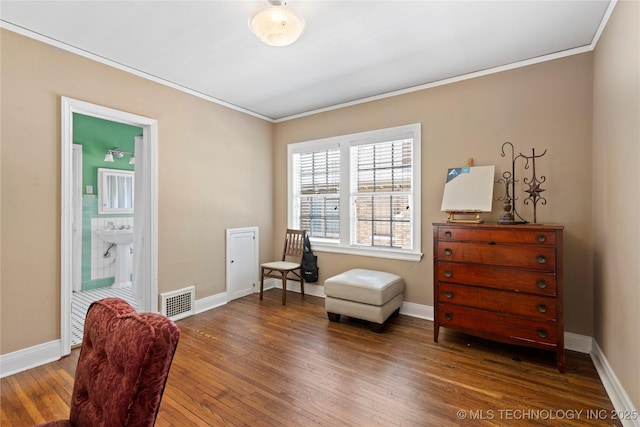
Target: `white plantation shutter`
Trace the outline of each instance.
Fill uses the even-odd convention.
[[[298,216],[298,224],[299,228],[306,230],[311,238],[317,238],[338,240],[340,228],[340,155],[338,147],[312,152],[294,154],[295,187],[294,191]]]
[[[412,249],[412,217],[411,206],[413,166],[412,139],[398,140],[351,146],[351,190],[352,204],[354,211],[352,217],[352,244],[379,247],[405,249]]]

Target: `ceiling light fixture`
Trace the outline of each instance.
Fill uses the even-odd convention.
[[[251,30],[261,41],[269,45],[278,47],[290,45],[296,41],[305,29],[305,20],[285,7],[286,1],[270,1],[272,5],[260,9],[251,16],[248,23]]]

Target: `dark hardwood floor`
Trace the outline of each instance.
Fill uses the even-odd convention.
[[[266,291],[263,301],[255,294],[231,302],[224,306],[177,322],[182,332],[165,391],[156,426],[330,426],[539,425],[621,425],[609,417],[612,406],[588,355],[567,351],[566,374],[557,372],[554,353],[491,342],[444,329],[440,331],[439,343],[433,343],[433,322],[401,315],[391,320],[382,334],[372,333],[366,323],[345,318],[339,323],[329,323],[322,298],[290,293],[286,306],[281,306],[281,290]],[[19,427],[67,417],[73,378],[79,350],[74,350],[68,358],[1,379],[1,425]]]

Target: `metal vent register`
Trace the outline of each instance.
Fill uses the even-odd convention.
[[[192,286],[170,292],[161,294],[161,314],[175,321],[181,319],[191,316],[195,314],[195,286]]]

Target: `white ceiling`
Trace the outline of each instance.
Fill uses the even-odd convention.
[[[272,47],[261,43],[248,29],[247,18],[258,8],[268,5],[266,1],[3,1],[0,10],[2,26],[59,45],[64,44],[118,65],[266,118],[277,120],[495,68],[590,50],[609,7],[609,1],[560,1],[332,1],[290,0],[287,6],[306,19],[306,31],[296,43],[287,47]]]

